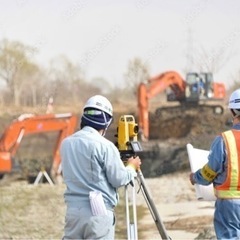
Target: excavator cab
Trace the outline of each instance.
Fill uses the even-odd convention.
[[[186,77],[186,87],[185,91],[186,101],[191,102],[197,102],[201,99],[208,99],[213,97],[213,77],[212,73],[197,73],[191,72],[193,73],[188,73]]]

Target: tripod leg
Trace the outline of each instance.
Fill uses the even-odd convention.
[[[130,220],[129,209],[128,194],[128,186],[125,186],[125,203],[126,213],[126,217],[127,233],[127,239],[131,239],[130,226]]]
[[[170,239],[172,238],[168,237],[165,227],[159,215],[156,207],[150,195],[146,185],[145,182],[145,180],[141,171],[139,169],[138,174],[138,179],[137,177],[140,187],[140,188],[146,201],[146,202],[151,213],[155,223],[162,238],[163,239]]]
[[[34,185],[38,185],[38,184],[40,180],[43,175],[42,171],[41,170],[38,174],[38,175],[34,182]]]
[[[130,218],[131,218],[129,211],[130,207],[129,205],[128,186],[125,186],[125,197],[126,215],[127,233],[127,239],[130,240],[136,240],[138,239],[137,226],[137,217],[136,204],[136,200],[135,185],[133,184],[132,188],[131,186],[132,194],[132,219],[133,217],[132,221]]]
[[[48,181],[50,185],[54,185],[53,181],[51,179],[45,170],[43,173],[46,178]]]
[[[133,227],[134,225],[133,229],[134,233],[133,232],[134,236],[134,239],[138,239],[137,219],[136,201],[136,195],[135,184],[134,182],[132,189],[132,203],[133,219]]]

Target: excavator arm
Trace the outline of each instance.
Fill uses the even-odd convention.
[[[55,149],[54,150],[53,155],[52,174],[57,174],[58,169],[60,164],[60,159],[59,148],[62,140],[66,137],[74,132],[76,128],[78,120],[76,116],[70,113],[66,113],[64,114],[54,114],[36,115],[28,114],[22,115],[17,119],[12,122],[5,130],[0,140],[0,174],[11,172],[12,168],[12,159],[15,155],[23,137],[30,134],[36,134],[46,132],[54,132],[58,131],[59,133]]]
[[[172,88],[171,89],[174,94],[174,96],[177,101],[181,101],[185,99],[185,91],[186,83],[178,73],[173,71],[168,71],[157,76],[149,79],[147,84],[143,83],[139,83],[141,84],[138,86],[138,117],[140,131],[145,139],[149,139],[149,100],[158,94],[162,92],[168,88]]]

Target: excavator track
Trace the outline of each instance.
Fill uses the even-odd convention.
[[[160,107],[156,109],[155,114],[157,118],[161,118],[161,117],[165,116],[165,117],[169,115],[170,117],[175,116],[181,115],[193,112],[196,113],[196,112],[200,113],[203,112],[207,112],[210,114],[218,115],[222,115],[224,112],[224,107],[220,104],[204,104],[200,105],[192,104],[180,104],[182,105],[178,105],[169,107]]]

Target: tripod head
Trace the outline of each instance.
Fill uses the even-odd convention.
[[[117,134],[115,136],[117,137],[117,141],[116,145],[119,150],[121,157],[123,161],[131,157],[137,155],[135,154],[142,151],[141,143],[138,140],[138,133],[139,131],[138,124],[136,124],[134,116],[130,115],[122,115],[119,119],[117,130]]]

